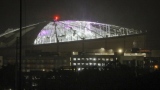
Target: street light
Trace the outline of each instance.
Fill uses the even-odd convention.
[[[159,66],[158,68],[158,65],[154,65],[154,69],[157,70],[158,70]]]
[[[122,49],[118,49],[118,53],[122,53],[124,51]]]

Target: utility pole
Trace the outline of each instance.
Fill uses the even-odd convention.
[[[22,53],[22,10],[23,12],[22,8],[23,0],[20,0],[20,25],[19,38],[19,68],[18,66],[19,70],[19,79],[18,83],[19,81],[18,86],[18,90],[22,90],[22,79],[21,81],[22,75],[21,71],[22,69],[21,65]]]
[[[15,89],[13,90],[17,90],[18,88],[18,63],[19,57],[18,59],[19,53],[19,37],[17,37],[16,40],[16,52],[15,50],[16,54],[15,69]]]

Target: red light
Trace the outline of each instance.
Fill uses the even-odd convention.
[[[54,16],[53,20],[54,18],[54,21],[57,21],[59,18],[59,16]]]

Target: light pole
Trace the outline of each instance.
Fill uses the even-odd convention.
[[[60,16],[54,16],[54,20],[55,32],[57,45],[57,55],[59,52],[59,42],[57,32],[56,28],[57,26],[56,22],[58,21],[59,17]]]
[[[54,19],[55,32],[56,38],[57,45],[56,43],[57,47],[56,53],[57,52],[56,54],[59,55],[59,42],[57,32],[56,28],[57,30],[57,23],[56,23],[59,18],[58,16],[54,16],[53,20]],[[57,68],[57,61],[59,60],[56,60],[55,63],[55,68]],[[58,58],[57,57],[57,59],[58,59]]]

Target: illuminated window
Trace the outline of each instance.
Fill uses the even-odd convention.
[[[78,71],[82,70],[80,69],[82,68],[78,68]]]
[[[73,63],[74,66],[76,66],[76,63]]]
[[[88,63],[85,64],[88,65]]]
[[[80,63],[77,63],[77,65],[80,65]]]
[[[84,58],[81,58],[81,60],[84,60]]]
[[[42,69],[42,71],[45,71],[45,69]]]
[[[89,59],[92,60],[92,58]]]
[[[38,84],[33,82],[32,85],[33,86],[37,86]]]
[[[89,59],[90,58],[86,58],[87,62]]]
[[[98,63],[98,66],[101,66],[101,63]]]
[[[109,61],[109,58],[106,58],[106,61]]]
[[[80,64],[84,65],[84,63],[82,63]]]
[[[98,58],[98,60],[101,60],[101,58]]]
[[[102,63],[102,66],[105,66],[105,63]]]
[[[79,58],[76,60],[80,60],[80,58]]]
[[[96,61],[96,58],[93,58],[93,61]]]
[[[93,63],[89,63],[90,67],[92,64]]]
[[[105,61],[105,58],[102,58],[102,61]]]
[[[113,61],[113,58],[110,58],[110,61]]]
[[[94,66],[96,66],[96,63],[94,63]]]
[[[73,61],[76,61],[76,58],[73,58]]]

